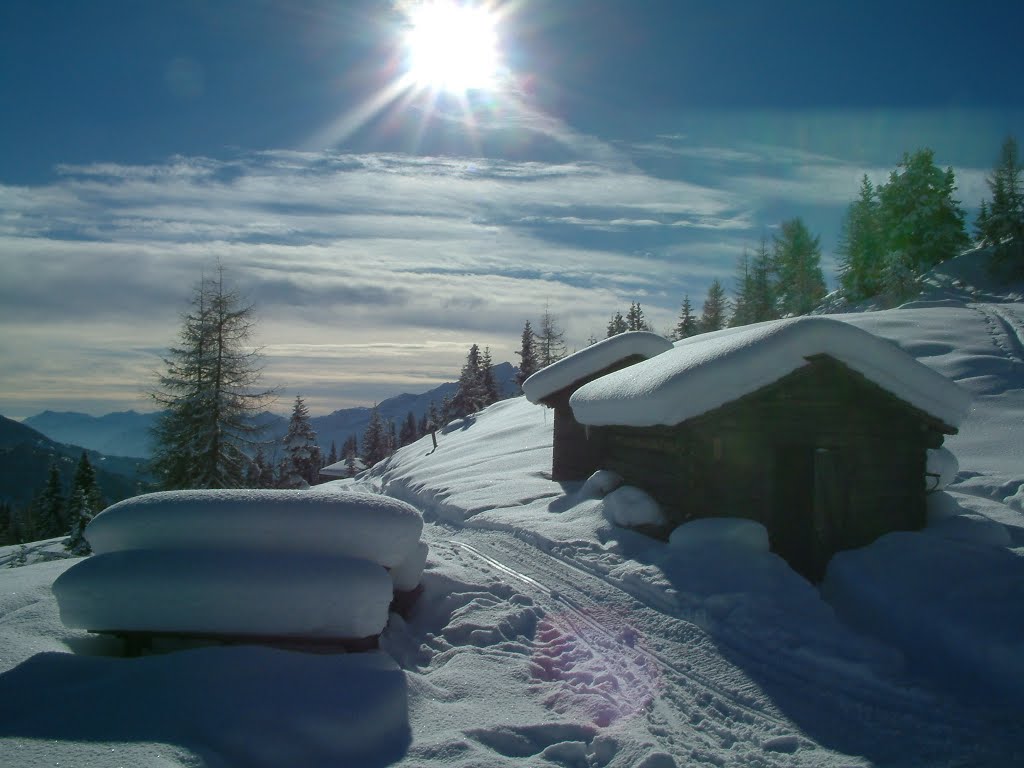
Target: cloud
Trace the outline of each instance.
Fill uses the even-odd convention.
[[[174,157],[164,164],[140,166],[109,163],[61,166],[53,182],[36,186],[0,185],[0,326],[3,359],[20,361],[0,374],[0,411],[22,415],[70,401],[110,404],[109,410],[146,406],[139,398],[160,362],[152,351],[172,344],[195,281],[218,260],[258,312],[257,343],[266,349],[268,383],[317,394],[310,404],[314,411],[334,410],[357,390],[374,399],[456,377],[470,343],[490,346],[496,360],[513,360],[524,320],[537,318],[547,303],[561,318],[572,347],[602,333],[609,317],[638,299],[660,331],[672,326],[684,293],[698,304],[712,278],[730,280],[737,256],[774,222],[763,217],[764,199],[778,198],[796,205],[812,199],[833,205],[835,220],[856,191],[861,166],[806,156],[763,166],[771,148],[691,147],[679,156],[711,162],[714,169],[644,169],[652,148],[611,147],[551,121],[539,128],[585,151],[560,162],[281,150],[239,155],[228,159]],[[659,139],[650,145],[679,150],[679,140]]]

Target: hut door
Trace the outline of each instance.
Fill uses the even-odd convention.
[[[821,580],[830,553],[831,530],[840,498],[838,490],[839,475],[835,451],[804,445],[779,447],[776,458],[774,484],[775,489],[771,536],[773,550],[789,562],[793,568],[813,581]]]

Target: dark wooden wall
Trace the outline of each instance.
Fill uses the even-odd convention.
[[[954,430],[904,403],[833,359],[823,357],[760,391],[677,426],[645,428],[607,427],[598,430],[604,443],[603,466],[621,474],[628,483],[642,487],[657,499],[674,523],[707,516],[738,516],[758,520],[767,526],[773,548],[811,578],[821,577],[825,563],[834,551],[865,545],[887,531],[920,528],[925,524],[926,449],[941,446],[944,433]]]
[[[554,409],[552,479],[556,481],[583,481],[600,468],[604,452],[602,436],[593,430],[588,430],[575,419],[569,401],[572,394],[583,385],[603,376],[647,359],[640,355],[632,355],[575,382],[541,400],[543,404]]]

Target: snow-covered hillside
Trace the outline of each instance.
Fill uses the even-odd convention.
[[[974,404],[958,435],[946,441],[961,465],[952,487],[931,499],[928,529],[891,535],[862,550],[837,555],[820,590],[793,572],[748,525],[681,530],[666,544],[614,525],[646,501],[633,490],[604,482],[561,484],[550,481],[551,413],[518,397],[439,431],[437,449],[423,439],[341,488],[390,494],[422,510],[430,551],[420,603],[407,622],[393,614],[379,652],[356,656],[310,655],[265,648],[213,647],[128,659],[116,658],[112,642],[61,626],[50,586],[72,561],[41,562],[0,572],[0,765],[218,766],[554,766],[656,768],[687,765],[806,766],[998,766],[1024,763],[1024,407],[1024,304],[975,287],[969,264],[954,264],[931,278],[928,294],[901,309],[837,316],[891,340],[971,392]],[[17,550],[0,551],[0,565]]]

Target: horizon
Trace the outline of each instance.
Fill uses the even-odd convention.
[[[10,119],[0,126],[0,412],[17,421],[46,410],[99,414],[147,408],[145,396],[203,269],[220,259],[228,281],[256,306],[256,342],[266,353],[264,385],[281,388],[285,403],[298,394],[319,415],[432,388],[456,377],[471,343],[491,348],[495,360],[514,361],[522,327],[551,305],[571,350],[602,334],[609,318],[638,300],[658,333],[674,325],[684,294],[699,308],[711,280],[720,278],[731,296],[736,259],[786,219],[800,216],[820,239],[828,286],[835,287],[834,252],[841,219],[863,176],[883,182],[905,153],[931,146],[940,167],[953,166],[969,230],[1004,137],[1024,138],[1024,102],[1015,34],[1024,10],[1008,2],[979,9],[912,2],[821,8],[790,0],[767,9],[752,1],[723,10],[711,2],[472,2],[493,14],[498,62],[492,80],[465,92],[452,83],[425,85],[405,49],[413,2],[312,0],[300,6],[191,3],[153,7],[111,0],[97,5],[70,4],[55,15],[38,3],[9,3],[0,10],[0,62],[15,75],[0,85]]]

